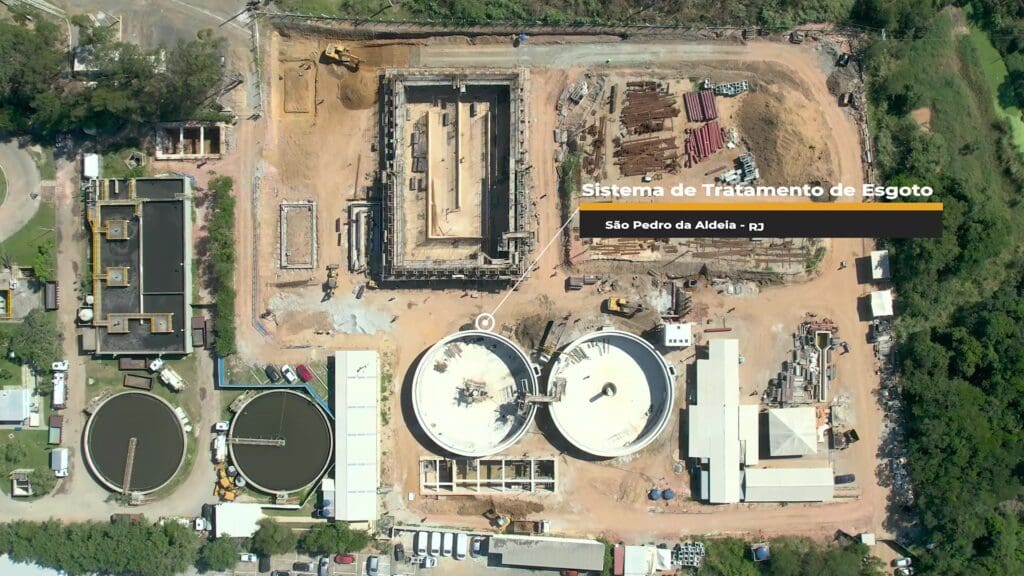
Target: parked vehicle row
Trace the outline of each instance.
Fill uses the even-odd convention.
[[[468,553],[475,557],[482,553],[483,537],[474,537],[471,542],[468,534],[463,533],[439,532],[432,532],[420,531],[415,534],[414,545],[416,556],[428,558],[445,557],[452,557],[457,560],[464,560]]]
[[[314,373],[304,364],[299,364],[294,368],[286,364],[281,366],[280,370],[272,364],[265,365],[264,371],[270,383],[275,384],[283,380],[289,384],[295,384],[299,382],[307,383],[315,379]]]

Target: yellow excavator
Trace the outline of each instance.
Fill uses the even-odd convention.
[[[342,65],[354,71],[358,70],[361,59],[351,53],[348,47],[338,44],[332,44],[327,46],[323,53],[324,59],[328,62]]]

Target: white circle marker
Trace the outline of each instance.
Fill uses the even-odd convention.
[[[495,326],[496,322],[494,315],[490,313],[481,313],[475,318],[474,324],[477,329],[483,331],[492,331]]]

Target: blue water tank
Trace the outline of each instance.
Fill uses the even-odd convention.
[[[662,496],[661,490],[655,488],[650,490],[648,494],[648,499],[654,501],[659,500]]]
[[[754,549],[753,554],[755,561],[764,561],[769,559],[770,553],[768,548],[763,546]]]
[[[671,489],[667,489],[663,491],[661,495],[663,499],[667,501],[672,499],[676,496],[675,492]]]

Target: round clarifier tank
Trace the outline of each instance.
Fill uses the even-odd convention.
[[[84,433],[84,451],[86,462],[96,478],[111,491],[122,492],[130,448],[135,438],[128,489],[132,492],[149,493],[159,489],[168,483],[180,468],[185,456],[186,437],[183,426],[174,409],[168,402],[153,394],[142,392],[124,392],[107,398],[97,407],[88,420]]]
[[[255,396],[244,404],[232,420],[228,442],[231,459],[241,476],[249,486],[271,494],[295,492],[307,488],[320,478],[330,463],[334,440],[330,424],[324,411],[306,395],[290,390],[272,390]]]
[[[600,457],[619,457],[638,451],[652,442],[665,428],[670,418],[675,395],[675,371],[652,345],[638,336],[618,330],[603,330],[588,334],[574,341],[560,353],[551,369],[548,382],[548,395],[561,398],[550,404],[550,414],[557,429],[572,445],[589,454]]]
[[[415,371],[411,390],[414,412],[421,427],[434,443],[444,450],[465,457],[486,457],[505,450],[524,435],[535,415],[537,405],[524,401],[527,395],[537,394],[537,371],[522,350],[511,341],[495,333],[473,330],[453,334],[436,343],[422,357]]]

